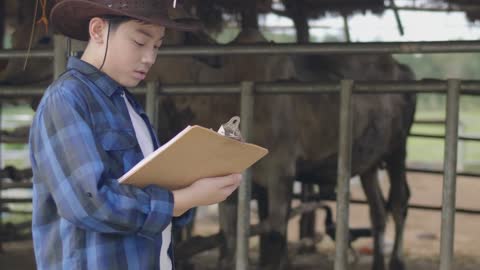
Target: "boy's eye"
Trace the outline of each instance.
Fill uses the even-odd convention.
[[[134,41],[136,44],[136,45],[140,46],[144,46],[144,44],[140,42],[138,42],[134,40]]]

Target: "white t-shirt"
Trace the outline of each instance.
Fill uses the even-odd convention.
[[[138,113],[134,109],[126,97],[124,92],[121,96],[124,98],[135,132],[136,136],[144,157],[148,155],[154,151],[153,142],[146,124]],[[160,270],[172,270],[172,263],[167,251],[170,245],[171,241],[171,231],[172,227],[171,223],[162,231],[162,242],[160,254]]]

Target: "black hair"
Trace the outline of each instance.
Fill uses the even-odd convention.
[[[102,16],[101,18],[107,21],[108,23],[107,37],[106,48],[103,60],[101,65],[98,70],[102,70],[106,60],[108,49],[110,32],[115,32],[121,24],[129,21],[134,19],[124,16]]]
[[[137,21],[141,23],[145,23],[141,21],[127,16],[117,16],[105,15],[107,16],[102,16],[100,17],[108,22],[107,39],[106,43],[106,47],[104,57],[101,65],[99,68],[101,71],[105,63],[107,55],[109,42],[110,32],[115,32],[121,24],[125,23],[132,20]]]
[[[109,22],[111,30],[111,31],[115,32],[121,24],[125,23],[131,20],[133,20],[138,21],[135,19],[130,17],[124,16],[112,16],[108,15],[106,16],[102,16],[101,18]]]
[[[108,22],[107,36],[106,47],[104,56],[101,66],[100,65],[99,70],[103,70],[102,69],[105,63],[107,55],[109,42],[109,38],[111,29],[111,24],[109,20]]]

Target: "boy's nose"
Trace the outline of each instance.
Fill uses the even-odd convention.
[[[143,56],[142,62],[145,64],[148,64],[149,67],[155,63],[157,55],[157,50],[152,50],[151,52],[147,53],[146,52]]]

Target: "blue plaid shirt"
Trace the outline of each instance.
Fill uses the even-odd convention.
[[[125,91],[135,110],[146,122],[151,134],[155,149],[159,147],[159,142],[144,111],[127,90],[93,66],[75,57],[70,57],[67,71],[57,80],[50,85],[42,99],[35,115],[30,134],[30,157],[33,173],[33,206],[32,229],[37,269],[158,269],[162,232],[170,222],[178,226],[184,225],[191,220],[192,210],[178,218],[172,218],[174,202],[172,192],[152,185],[142,189],[118,183],[117,179],[143,158],[126,105],[120,93]],[[173,248],[171,244],[168,253],[173,262]]]

